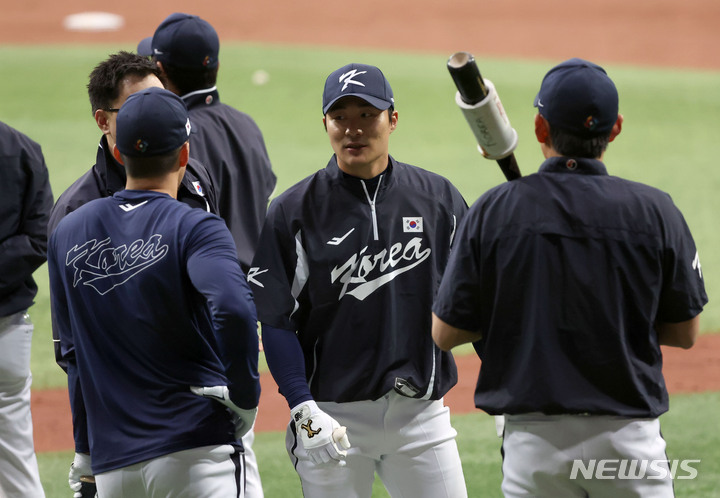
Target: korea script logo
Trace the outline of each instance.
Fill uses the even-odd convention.
[[[376,254],[367,254],[367,246],[357,253],[352,255],[346,262],[339,266],[335,266],[331,272],[331,283],[338,281],[344,285],[338,299],[342,299],[346,294],[354,297],[362,301],[372,293],[398,276],[414,268],[430,257],[432,248],[422,248],[423,238],[415,237],[404,246],[399,242],[391,246],[389,250],[385,248]]]
[[[101,295],[105,294],[116,287],[122,285],[142,271],[161,260],[168,253],[168,245],[161,243],[161,234],[154,234],[146,241],[139,239],[128,245],[122,244],[116,247],[111,247],[111,241],[109,237],[99,242],[95,239],[90,240],[79,246],[75,245],[66,255],[66,266],[71,266],[75,269],[73,283],[73,287],[77,287],[80,283],[91,287]]]

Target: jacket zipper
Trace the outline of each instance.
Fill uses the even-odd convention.
[[[373,224],[373,236],[375,241],[379,240],[379,235],[377,219],[376,206],[376,200],[381,184],[384,175],[380,175],[376,189],[372,199],[371,198],[364,179],[360,181],[362,185],[371,209],[372,220]]]

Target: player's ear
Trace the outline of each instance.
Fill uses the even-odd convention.
[[[393,110],[389,115],[390,123],[390,131],[391,133],[396,129],[398,121],[399,116],[397,111]]]
[[[549,129],[547,121],[538,113],[535,117],[535,134],[538,142],[544,144],[549,141]]]
[[[326,115],[324,115],[322,119],[324,128],[327,133],[327,126]]]
[[[95,112],[94,117],[97,125],[104,135],[109,133],[109,120],[107,112],[101,109],[97,109]]]
[[[115,158],[119,163],[124,165],[122,158],[122,157],[118,148],[117,145],[114,145],[113,148],[113,155]]]
[[[618,113],[618,118],[616,122],[613,126],[609,139],[611,143],[621,132],[624,119],[622,115]]]
[[[188,164],[189,160],[189,142],[185,142],[182,147],[180,151],[179,160],[179,165],[180,167],[184,167]]]

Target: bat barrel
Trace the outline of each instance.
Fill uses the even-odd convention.
[[[488,92],[487,88],[481,75],[473,55],[467,52],[455,52],[449,59],[447,63],[448,70],[457,88],[463,102],[469,105],[474,105],[480,102],[487,96]]]

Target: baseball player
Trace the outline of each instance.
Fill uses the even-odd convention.
[[[219,65],[219,40],[216,30],[206,21],[197,16],[174,12],[160,24],[153,35],[141,41],[137,49],[139,54],[152,57],[167,88],[180,96],[187,105],[193,125],[191,155],[207,167],[217,189],[218,213],[226,222],[234,238],[242,268],[247,272],[255,250],[269,200],[276,184],[276,177],[272,170],[262,133],[251,117],[221,102],[216,84]]]
[[[121,50],[99,63],[90,74],[88,86],[88,94],[94,118],[98,127],[103,133],[98,147],[95,165],[62,193],[51,211],[47,231],[49,237],[61,219],[81,206],[95,199],[111,196],[125,188],[126,174],[124,166],[113,157],[113,150],[116,139],[116,119],[118,111],[131,93],[153,87],[162,87],[156,68],[144,57]],[[177,199],[190,206],[210,212],[217,213],[214,187],[204,166],[195,160],[190,160],[177,192]],[[56,362],[66,371],[67,365],[61,353],[57,327],[53,320],[53,337]]]
[[[450,250],[457,224],[468,208],[456,188],[442,176],[397,161],[389,155],[389,138],[399,121],[390,84],[378,67],[351,63],[329,74],[323,92],[323,121],[334,153],[326,167],[287,190],[271,203],[249,278],[257,303],[267,361],[271,371],[292,412],[286,438],[287,451],[300,478],[305,497],[369,497],[376,471],[392,497],[464,497],[467,493],[448,408],[443,405],[443,396],[458,380],[453,356],[442,352],[431,342],[431,302]]]
[[[118,113],[114,156],[127,168],[127,189],[82,206],[61,221],[51,236],[48,252],[52,309],[60,340],[60,352],[67,365],[76,450],[69,481],[74,490],[85,474],[95,475],[99,497],[181,496],[206,497],[244,496],[244,479],[240,438],[254,423],[259,395],[257,319],[250,289],[240,268],[231,235],[219,217],[174,200],[189,157],[190,124],[185,104],[168,90],[152,87],[129,96]]]
[[[46,226],[53,199],[47,168],[40,145],[22,133],[0,121],[0,178],[5,188],[0,198],[0,496],[7,498],[44,497],[33,442],[33,429],[30,404],[32,376],[30,370],[30,362],[33,325],[27,312],[32,305],[38,289],[32,275],[46,260],[47,239]]]
[[[699,327],[699,314],[707,301],[697,249],[682,215],[667,194],[645,185],[610,176],[602,160],[608,143],[620,134],[624,118],[618,112],[618,91],[604,69],[583,59],[570,59],[552,68],[544,78],[536,98],[535,132],[545,159],[538,172],[491,189],[474,204],[458,229],[457,239],[433,308],[433,338],[443,350],[472,341],[482,361],[475,397],[476,406],[492,415],[505,415],[502,492],[508,497],[568,497],[572,496],[673,497],[673,487],[657,416],[668,410],[668,395],[663,377],[661,345],[691,348]],[[633,465],[648,470],[643,479],[589,478],[572,469],[609,459],[618,467]]]
[[[262,133],[255,122],[249,115],[221,102],[216,84],[219,67],[219,37],[211,24],[197,16],[174,12],[160,24],[153,35],[140,41],[137,53],[151,57],[168,89],[180,96],[187,105],[193,125],[191,155],[207,166],[217,190],[218,214],[224,219],[234,239],[242,269],[247,273],[256,247],[262,223],[266,215],[268,202],[276,184],[276,176],[272,170]],[[263,498],[264,494],[256,457],[252,448],[255,433],[252,429],[243,439],[246,454],[247,474],[247,494],[249,498]]]
[[[89,76],[88,91],[89,99],[94,118],[103,135],[98,146],[95,165],[61,194],[52,210],[48,227],[48,237],[62,218],[87,202],[98,198],[110,196],[125,188],[126,176],[125,169],[113,156],[112,152],[115,141],[117,112],[129,95],[152,86],[163,87],[154,65],[144,57],[123,51],[111,55],[95,67]],[[214,186],[205,167],[196,160],[191,160],[186,169],[186,173],[178,189],[177,199],[193,207],[198,207],[209,212],[217,213],[217,209]]]

